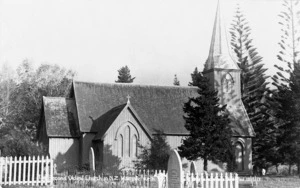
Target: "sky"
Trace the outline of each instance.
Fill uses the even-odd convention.
[[[208,55],[215,13],[217,5],[217,0],[76,0],[0,0],[0,64],[7,64],[15,68],[26,58],[37,66],[42,63],[58,64],[63,67],[72,69],[77,72],[76,80],[92,82],[113,83],[117,78],[118,74],[117,70],[126,65],[130,68],[132,77],[136,77],[133,83],[156,85],[172,85],[175,73],[182,86],[186,86],[191,79],[190,75],[196,67],[202,71]],[[251,37],[268,70],[267,74],[272,75],[274,71],[273,65],[278,62],[276,56],[279,50],[280,31],[278,15],[281,9],[282,0],[220,0],[224,23],[228,30],[238,2],[252,30]]]

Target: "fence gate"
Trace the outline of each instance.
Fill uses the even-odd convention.
[[[0,187],[3,185],[53,185],[53,160],[48,157],[42,156],[41,158],[40,156],[34,157],[36,156],[30,157],[0,157]]]

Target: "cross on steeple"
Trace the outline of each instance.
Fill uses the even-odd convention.
[[[127,95],[127,104],[130,104],[130,97],[131,99],[130,95]]]

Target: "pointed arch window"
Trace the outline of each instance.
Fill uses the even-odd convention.
[[[138,135],[134,134],[132,140],[132,155],[133,157],[137,157],[138,153],[137,155],[137,148],[138,150],[137,146],[138,146],[137,140],[138,142],[137,136]]]
[[[119,134],[118,139],[118,155],[119,157],[123,157],[124,153],[124,142],[123,135],[121,134]]]
[[[115,137],[115,149],[116,147],[115,151],[116,155],[123,158],[136,158],[138,155],[138,150],[139,152],[138,146],[139,138],[140,138],[138,129],[130,122],[126,122],[120,126],[119,127],[116,132]]]
[[[125,155],[126,157],[130,157],[130,149],[131,151],[130,144],[131,140],[130,139],[130,127],[128,126],[126,126],[125,131]]]
[[[232,78],[231,74],[227,73],[224,78],[223,81],[222,86],[223,84],[223,90],[226,94],[227,93],[231,92],[234,84],[233,76]]]
[[[244,169],[244,147],[242,143],[241,142],[237,142],[235,146],[235,152],[236,162],[237,170],[239,171],[243,171]]]

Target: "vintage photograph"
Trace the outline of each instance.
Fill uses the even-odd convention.
[[[119,0],[0,0],[0,188],[41,187],[66,188],[222,188],[300,188],[300,0]]]

